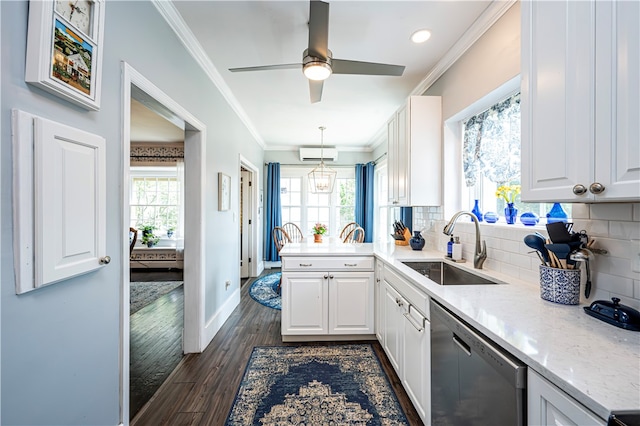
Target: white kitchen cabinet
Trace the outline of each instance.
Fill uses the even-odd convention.
[[[640,28],[640,2],[603,2],[589,1],[577,2],[569,1],[523,2],[522,7],[522,72],[521,76],[522,146],[522,199],[526,201],[591,202],[640,200],[640,79]]]
[[[383,274],[384,264],[380,261],[376,261],[375,265],[374,302],[375,309],[374,310],[374,324],[376,337],[383,346],[384,344],[382,328],[383,324],[384,301]]]
[[[387,356],[416,410],[425,424],[429,424],[431,415],[430,408],[431,403],[430,388],[431,373],[430,354],[430,326],[428,316],[419,311],[417,307],[424,310],[424,305],[428,306],[428,300],[427,296],[416,290],[411,284],[389,269],[384,268],[384,308],[382,313],[383,329],[383,338],[381,342]]]
[[[307,340],[317,340],[321,336],[330,336],[335,339],[339,336],[346,338],[373,337],[375,330],[373,257],[327,257],[306,258],[290,257],[283,258],[281,331],[284,340],[305,340],[305,336],[310,336]]]
[[[528,425],[550,426],[605,425],[607,422],[593,414],[585,407],[531,369],[528,369],[527,399],[528,409]]]
[[[406,105],[400,108],[389,121],[387,126],[388,148],[388,203],[395,206],[438,206],[442,204],[442,127],[441,96],[410,96]]]

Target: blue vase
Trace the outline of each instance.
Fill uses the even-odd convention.
[[[568,218],[567,213],[563,209],[560,203],[554,203],[550,211],[546,215],[547,219],[547,223],[566,222]]]
[[[514,224],[516,221],[517,214],[518,210],[515,208],[513,203],[508,203],[504,210],[505,218],[507,224]]]
[[[476,199],[474,203],[474,207],[471,212],[476,216],[479,222],[482,222],[483,220],[483,216],[481,210],[480,212],[479,204],[479,200]]]
[[[496,223],[499,219],[498,215],[496,213],[492,212],[488,212],[484,214],[484,220],[488,223]]]
[[[539,216],[532,212],[524,212],[520,217],[520,221],[526,226],[532,226],[536,225],[539,221]]]
[[[420,231],[414,231],[414,236],[409,240],[410,246],[411,246],[413,250],[422,250],[425,245],[425,241],[423,237],[421,235]]]

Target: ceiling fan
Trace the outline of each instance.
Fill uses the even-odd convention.
[[[304,74],[309,80],[310,98],[312,103],[320,102],[322,96],[323,80],[327,79],[331,74],[349,74],[370,75],[401,76],[406,66],[338,59],[332,58],[332,53],[328,48],[329,3],[317,0],[310,0],[309,30],[309,43],[308,48],[304,50],[302,63],[269,65],[263,66],[232,68],[228,71],[235,72],[254,71],[302,68]]]

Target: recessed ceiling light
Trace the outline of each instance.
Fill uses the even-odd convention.
[[[415,43],[422,43],[426,41],[431,37],[431,33],[429,30],[425,29],[415,31],[411,36],[410,39]]]

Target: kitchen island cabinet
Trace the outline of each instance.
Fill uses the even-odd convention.
[[[335,244],[333,253],[326,244],[329,254],[316,252],[308,256],[288,256],[286,251],[281,251],[282,261],[282,311],[281,332],[283,341],[350,340],[371,340],[375,339],[374,314],[374,259],[372,254],[356,256],[351,255],[335,256],[341,247]]]
[[[640,201],[640,149],[638,142],[640,135],[640,54],[640,2],[631,2],[568,1],[522,2],[522,71],[521,75],[522,147],[522,201],[573,202]]]

